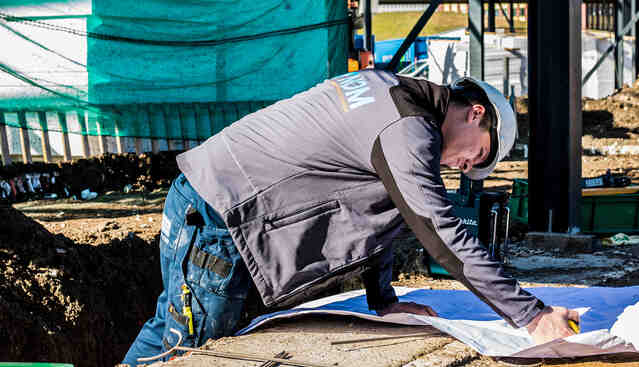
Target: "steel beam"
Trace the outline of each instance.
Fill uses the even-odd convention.
[[[583,86],[603,62],[609,54],[615,50],[620,39],[616,39],[600,56],[599,60],[595,64],[590,71],[587,72],[582,82]],[[630,20],[624,27],[620,33],[622,37],[630,33],[631,29],[637,25],[639,20],[639,12],[634,14]]]
[[[367,51],[373,51],[372,32],[372,15],[371,0],[365,0],[364,15],[364,25],[365,29],[364,38],[364,46]]]
[[[393,57],[386,67],[387,70],[394,72],[398,65],[401,58],[407,50],[414,42],[419,34],[426,25],[432,16],[439,6],[443,0],[431,0],[427,8],[402,43],[399,48],[393,56]]]
[[[496,27],[495,24],[495,0],[487,0],[487,8],[488,14],[487,19],[488,17],[487,31],[490,32],[495,32]]]
[[[624,42],[623,38],[624,18],[624,0],[615,0],[614,7],[614,19],[615,39],[617,42],[615,49],[615,89],[619,89],[623,87],[624,54]]]
[[[515,25],[514,4],[514,0],[509,0],[509,18],[510,32],[513,33],[515,32]]]
[[[636,39],[639,35],[639,23],[635,23],[635,24],[632,28],[631,34],[634,40],[633,56],[635,61],[633,75],[633,81],[639,76],[639,40]],[[631,13],[630,11],[631,19],[634,15],[639,9],[639,0],[631,0]]]
[[[469,0],[469,6],[468,10],[469,20],[469,36],[470,40],[469,51],[469,69],[471,77],[483,80],[484,78],[484,45],[483,41],[484,31],[484,27],[483,0]]]
[[[580,227],[581,185],[581,140],[582,130],[581,91],[581,0],[565,0],[549,2],[529,1],[528,33],[529,37],[529,108],[530,132],[529,179],[529,222],[531,231],[545,231],[551,226],[556,232],[573,231]]]

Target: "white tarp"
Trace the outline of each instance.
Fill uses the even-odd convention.
[[[310,314],[328,314],[353,316],[376,321],[408,325],[431,325],[468,345],[481,354],[489,356],[535,358],[573,357],[617,353],[639,353],[639,328],[637,328],[635,310],[639,309],[639,286],[632,287],[612,288],[594,287],[588,288],[566,287],[557,288],[553,287],[531,288],[527,289],[549,305],[561,306],[578,310],[581,315],[580,325],[582,333],[536,346],[524,328],[514,329],[504,321],[488,306],[470,292],[458,290],[432,290],[397,287],[395,289],[400,301],[427,304],[437,311],[440,317],[431,317],[408,314],[392,314],[381,317],[368,310],[364,290],[353,291],[303,304],[292,309],[261,316],[253,320],[250,325],[239,331],[236,335],[242,335],[272,320]]]

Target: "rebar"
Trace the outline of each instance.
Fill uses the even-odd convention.
[[[331,342],[331,345],[336,345],[353,343],[373,341],[377,341],[393,339],[402,338],[422,337],[431,336],[442,334],[441,332],[431,332],[429,333],[419,333],[400,335],[393,336],[377,337],[358,339],[345,340],[339,341],[335,341]]]

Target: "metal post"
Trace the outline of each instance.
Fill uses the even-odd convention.
[[[509,0],[509,19],[510,31],[511,33],[515,33],[515,27],[514,8],[514,0]]]
[[[31,163],[32,161],[30,142],[27,125],[26,118],[26,113],[23,111],[18,111],[18,119],[20,127],[20,140],[22,153],[23,163]]]
[[[470,76],[477,79],[484,80],[484,45],[483,41],[484,31],[483,0],[469,0],[469,8],[468,12],[469,16],[469,32],[470,36],[469,55]]]
[[[608,30],[611,32],[615,32],[615,15],[616,11],[617,11],[615,3],[621,0],[611,0],[614,1],[608,4],[608,8]]]
[[[364,46],[366,51],[372,51],[373,47],[372,40],[372,17],[371,0],[365,0],[364,9],[364,25],[365,29],[364,38]]]
[[[594,4],[595,12],[595,25],[594,29],[595,29],[599,30],[601,26],[601,9],[602,5],[603,4],[597,3]]]
[[[66,112],[60,111],[58,114],[58,119],[62,132],[63,153],[64,157],[64,161],[68,162],[72,160],[72,157],[68,132],[68,128],[66,118]]]
[[[508,55],[506,55],[503,60],[503,70],[504,68],[503,75],[503,92],[504,96],[508,96],[509,94],[509,64],[510,59]]]
[[[41,126],[41,142],[44,162],[48,163],[51,162],[51,149],[49,136],[48,129],[48,125],[46,116],[46,112],[42,111],[38,111],[37,114],[40,126]]]
[[[2,165],[8,165],[12,163],[8,142],[8,138],[5,125],[6,123],[4,113],[5,112],[0,110],[0,151],[2,155]]]
[[[548,227],[548,210],[554,211],[552,227],[556,232],[572,231],[580,226],[581,183],[581,137],[582,133],[581,88],[581,0],[565,0],[549,2],[529,1],[529,20],[528,24],[529,44],[529,107],[530,131],[529,176],[529,223],[532,231],[545,231]]]
[[[622,30],[624,26],[624,7],[623,0],[615,0],[614,6],[615,8],[614,18],[615,40],[618,40],[617,45],[615,49],[615,89],[619,89],[623,87],[624,51],[624,44]]]
[[[639,35],[639,23],[635,23],[632,27],[631,35],[634,40],[633,57],[635,61],[633,74],[632,75],[632,79],[635,80],[639,75],[639,40],[636,39]],[[631,0],[631,6],[630,19],[634,16],[639,9],[639,0]]]
[[[401,59],[406,51],[414,42],[421,31],[425,26],[428,22],[443,0],[431,0],[429,5],[422,15],[418,20],[400,46],[400,47],[393,56],[393,57],[386,67],[388,71],[389,70],[394,72]]]
[[[496,27],[495,26],[495,0],[487,0],[488,7],[488,18],[487,31],[490,32],[495,32]]]

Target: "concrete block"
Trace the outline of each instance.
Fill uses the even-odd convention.
[[[451,367],[464,365],[474,359],[478,358],[478,353],[469,347],[458,341],[454,341],[440,349],[419,358],[403,366],[404,367]]]
[[[594,235],[574,234],[547,232],[529,232],[526,236],[526,240],[529,248],[541,248],[546,250],[577,253],[580,252],[585,253],[589,253],[594,251],[600,247],[599,241]]]

